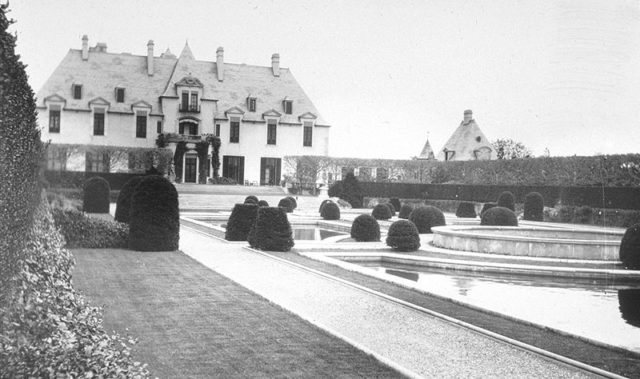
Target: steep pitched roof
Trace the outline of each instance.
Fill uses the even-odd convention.
[[[483,148],[489,148],[491,160],[496,158],[496,157],[489,140],[480,129],[474,119],[472,119],[467,122],[462,121],[438,154],[438,160],[445,160],[445,151],[453,151],[456,153],[452,160],[476,160],[476,152]]]
[[[428,138],[420,154],[417,158],[417,159],[426,160],[435,160],[435,158],[433,150],[430,144]]]

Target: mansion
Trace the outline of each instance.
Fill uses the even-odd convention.
[[[51,142],[47,155],[47,170],[107,172],[137,172],[151,167],[140,167],[133,153],[170,149],[172,158],[167,170],[180,182],[203,183],[214,176],[212,161],[217,155],[220,165],[219,175],[243,183],[279,185],[282,177],[282,157],[287,156],[328,156],[329,127],[289,70],[281,67],[279,54],[272,54],[270,66],[256,66],[224,62],[224,48],[217,48],[215,62],[196,60],[187,43],[178,57],[168,51],[156,56],[153,41],[148,41],[146,57],[127,53],[109,53],[104,42],[89,48],[88,38],[84,35],[80,51],[71,48],[37,95],[37,112],[43,140]],[[209,140],[219,137],[219,151],[215,151]]]

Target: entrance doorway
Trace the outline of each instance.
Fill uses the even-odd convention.
[[[281,160],[280,158],[261,158],[261,164],[260,185],[279,185],[280,180]]]
[[[244,156],[223,156],[223,177],[233,179],[239,184],[244,184]]]
[[[196,183],[197,175],[197,156],[185,156],[185,160],[184,183]]]

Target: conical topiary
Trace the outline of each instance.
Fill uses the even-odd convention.
[[[249,235],[248,240],[251,247],[262,250],[269,251],[281,251],[285,252],[290,250],[294,245],[291,226],[288,220],[286,212],[282,207],[259,207],[255,223]]]
[[[178,194],[173,184],[163,177],[154,175],[145,177],[136,187],[132,197],[130,221],[129,248],[133,250],[142,251],[170,251],[177,250],[179,245],[179,211]]]
[[[243,204],[235,204],[227,223],[225,235],[225,239],[229,241],[247,241],[249,233],[255,222],[259,206],[251,202],[246,202]]]

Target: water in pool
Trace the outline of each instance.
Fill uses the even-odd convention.
[[[336,231],[313,226],[309,225],[292,225],[292,229],[293,235],[294,240],[323,240],[327,238],[340,235],[344,235],[345,233]]]
[[[520,276],[514,277],[486,274],[477,274],[442,271],[412,271],[403,266],[384,265],[371,268],[384,273],[410,280],[419,288],[432,293],[531,322],[544,325],[570,333],[640,353],[640,285],[617,285],[611,282],[596,282]]]

